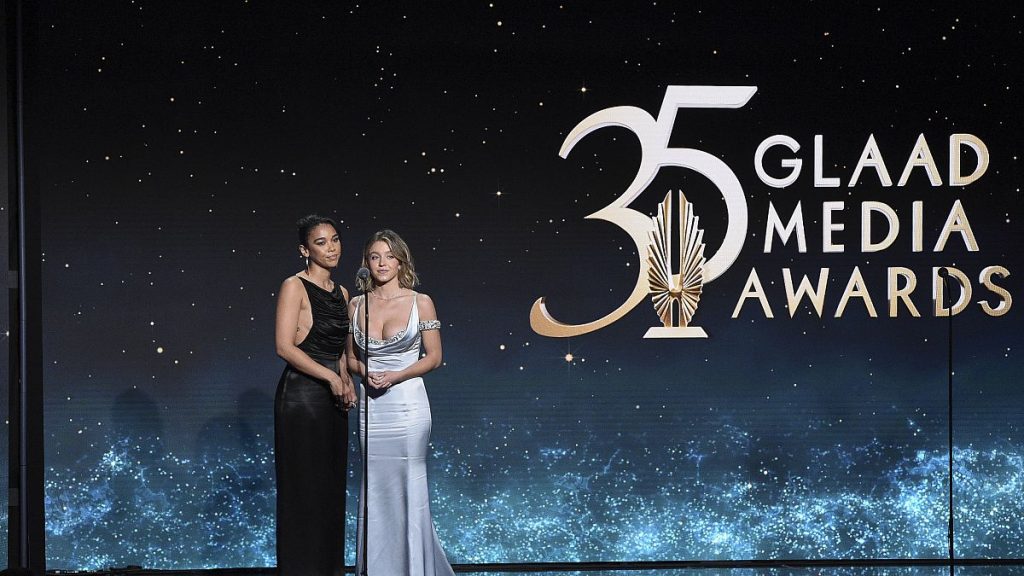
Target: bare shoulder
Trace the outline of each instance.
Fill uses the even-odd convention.
[[[279,291],[280,297],[294,297],[303,293],[303,288],[302,283],[299,277],[294,275],[286,278],[282,283]]]
[[[360,306],[363,300],[364,296],[362,295],[357,295],[348,300],[348,304],[350,315]],[[347,291],[346,296],[347,298]]]
[[[350,296],[348,290],[343,286],[339,285],[345,301],[348,302],[350,298]]]
[[[416,299],[417,310],[420,318],[423,320],[433,320],[437,319],[437,315],[434,303],[430,296],[422,293],[418,293]]]

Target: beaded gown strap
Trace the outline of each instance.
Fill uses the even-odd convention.
[[[438,320],[429,320],[425,321],[420,321],[418,324],[418,328],[420,331],[433,330],[437,330],[441,328],[441,322]]]

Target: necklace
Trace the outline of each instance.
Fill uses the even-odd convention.
[[[394,294],[396,295],[386,296],[380,295],[375,291],[371,292],[376,299],[383,301],[389,301],[406,295],[401,292]]]

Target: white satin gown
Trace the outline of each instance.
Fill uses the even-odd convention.
[[[441,546],[431,517],[426,467],[431,420],[430,406],[422,378],[416,377],[391,386],[382,396],[369,398],[369,423],[368,478],[362,478],[358,518],[356,574],[361,573],[365,522],[363,501],[368,498],[369,535],[367,553],[368,576],[455,576]],[[430,327],[430,323],[420,323],[415,294],[406,328],[387,340],[369,339],[369,371],[398,371],[414,363],[420,358],[421,341],[420,329]],[[362,358],[366,357],[363,347],[365,336],[359,325],[363,302],[358,301],[352,324],[353,338]],[[367,455],[363,428],[365,387],[360,385],[360,440]]]

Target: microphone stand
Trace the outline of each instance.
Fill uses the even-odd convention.
[[[953,319],[953,300],[949,288],[950,273],[948,269],[944,267],[937,272],[943,283],[944,298],[942,304],[945,305],[948,301],[947,362],[947,380],[948,388],[947,392],[948,422],[947,436],[948,444],[948,489],[949,493],[948,506],[948,542],[949,572],[950,576],[954,576],[955,566],[954,533],[954,470],[953,437],[953,353],[954,346]]]
[[[363,427],[363,482],[362,489],[363,493],[362,504],[363,520],[362,548],[361,552],[362,558],[362,565],[361,576],[367,576],[368,572],[367,564],[368,556],[368,499],[369,495],[368,476],[369,432],[368,426],[369,416],[369,391],[368,374],[370,355],[368,342],[369,322],[369,301],[368,292],[364,287],[363,292],[363,337],[364,364],[363,368],[362,381],[364,390],[362,423]],[[358,276],[363,280],[360,284],[365,287],[365,281],[369,275],[368,269],[362,267],[358,272]]]

